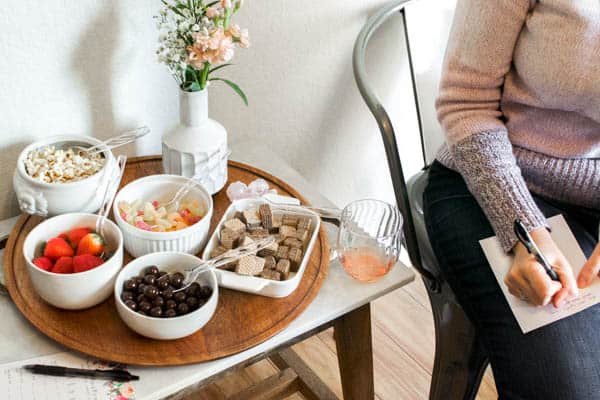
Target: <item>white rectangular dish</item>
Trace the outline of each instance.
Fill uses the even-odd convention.
[[[319,233],[320,227],[320,219],[318,215],[311,211],[298,208],[297,210],[292,207],[281,206],[270,204],[274,214],[280,214],[284,213],[301,216],[309,217],[312,221],[313,229],[301,263],[296,273],[291,273],[289,279],[282,281],[271,280],[260,277],[242,275],[229,271],[220,269],[216,269],[219,286],[231,289],[260,295],[270,297],[284,297],[289,295],[297,288],[305,270]],[[203,260],[209,260],[211,251],[219,245],[219,234],[224,222],[234,216],[236,212],[259,206],[265,200],[257,199],[243,199],[232,203],[228,208],[217,226],[204,250],[202,257]]]

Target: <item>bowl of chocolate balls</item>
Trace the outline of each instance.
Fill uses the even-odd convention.
[[[162,340],[178,339],[190,335],[199,330],[212,318],[218,304],[218,288],[216,274],[211,270],[202,273],[195,282],[182,290],[185,270],[201,264],[202,260],[190,254],[175,252],[161,252],[146,255],[133,260],[122,269],[115,282],[115,303],[119,316],[132,330],[146,337]]]

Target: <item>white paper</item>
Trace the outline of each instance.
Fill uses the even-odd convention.
[[[130,400],[135,398],[135,390],[132,382],[118,382],[78,377],[59,377],[34,374],[22,368],[23,365],[33,364],[56,365],[75,368],[100,369],[112,368],[116,365],[101,362],[90,357],[84,357],[68,352],[63,352],[45,356],[0,365],[0,384],[1,392],[0,397],[4,400],[48,400],[52,399],[71,400],[87,399],[92,400]]]
[[[596,278],[588,288],[580,289],[578,297],[569,298],[557,309],[551,304],[542,307],[538,307],[521,300],[509,293],[508,289],[504,282],[504,278],[512,264],[513,257],[503,251],[499,242],[495,236],[479,241],[488,260],[496,278],[522,331],[526,333],[579,312],[600,302],[600,279]],[[561,250],[571,265],[576,280],[586,258],[584,254],[562,215],[547,219],[552,230],[551,235],[554,241]]]

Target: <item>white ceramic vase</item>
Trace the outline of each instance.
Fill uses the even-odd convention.
[[[180,123],[173,129],[163,136],[162,143],[163,169],[166,174],[180,175],[190,178],[196,176],[198,181],[205,187],[210,194],[216,193],[225,185],[227,178],[227,160],[228,156],[227,135],[226,129],[218,122],[208,117],[208,93],[206,89],[198,92],[187,92],[180,90],[179,94],[180,104]]]

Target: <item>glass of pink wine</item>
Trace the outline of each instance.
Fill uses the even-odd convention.
[[[345,207],[341,214],[336,252],[339,259],[345,271],[355,279],[361,282],[373,282],[378,280],[390,271],[398,259],[401,247],[403,220],[398,208],[382,201],[369,199],[365,199],[352,202]]]

